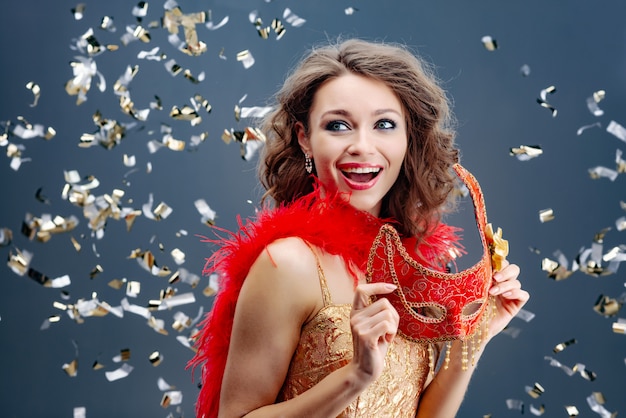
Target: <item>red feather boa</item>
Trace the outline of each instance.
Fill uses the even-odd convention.
[[[220,275],[220,288],[211,310],[200,324],[201,330],[195,345],[198,350],[190,361],[188,367],[202,366],[202,385],[196,408],[198,418],[217,417],[221,387],[232,329],[235,307],[242,284],[251,266],[267,245],[280,238],[298,237],[330,254],[341,256],[348,266],[364,272],[372,242],[385,221],[358,210],[349,205],[344,194],[322,197],[320,191],[316,191],[287,206],[260,211],[255,220],[244,223],[239,219],[240,229],[238,234],[222,230],[227,236],[216,239],[204,238],[203,241],[218,244],[220,248],[207,260],[203,272],[204,276],[217,271]],[[457,229],[440,223],[434,232],[420,247],[420,254],[425,260],[439,261],[453,241],[458,243]],[[356,284],[357,276],[353,269],[352,273]]]

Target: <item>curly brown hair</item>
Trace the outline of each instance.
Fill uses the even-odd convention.
[[[423,237],[439,220],[454,187],[456,177],[451,171],[451,166],[458,161],[458,151],[454,144],[455,132],[452,126],[452,117],[447,96],[439,84],[430,65],[419,58],[404,45],[371,42],[355,39],[351,39],[336,44],[313,48],[288,77],[276,96],[276,107],[262,122],[261,129],[268,135],[259,166],[260,182],[266,190],[263,199],[272,198],[276,204],[288,203],[312,191],[315,179],[304,171],[305,158],[298,142],[295,126],[300,121],[308,134],[309,114],[316,92],[323,83],[347,73],[355,74],[381,81],[392,89],[403,105],[406,115],[408,147],[398,179],[384,198],[380,215],[398,220],[397,228],[401,235]]]

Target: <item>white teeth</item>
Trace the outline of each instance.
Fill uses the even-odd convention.
[[[348,168],[341,170],[348,173],[355,173],[359,174],[370,173],[378,173],[380,170],[380,168],[374,167],[351,167],[353,168]]]

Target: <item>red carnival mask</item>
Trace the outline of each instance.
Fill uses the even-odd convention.
[[[490,225],[486,225],[486,213],[483,196],[477,181],[470,173],[458,164],[454,164],[454,170],[470,191],[474,206],[476,220],[483,246],[482,258],[471,268],[455,273],[440,272],[423,264],[417,256],[413,257],[416,242],[415,238],[401,239],[395,229],[387,223],[381,227],[370,251],[367,268],[368,281],[393,283],[398,286],[394,292],[386,296],[400,315],[399,334],[408,339],[419,342],[451,341],[456,339],[481,338],[483,333],[475,333],[483,318],[486,323],[491,316],[484,315],[490,305],[488,292],[492,281],[492,253],[494,253],[494,268],[508,251],[508,245],[500,238],[501,230],[495,237]],[[448,248],[441,249],[446,251],[454,248],[451,242]],[[494,241],[501,244],[496,251]]]

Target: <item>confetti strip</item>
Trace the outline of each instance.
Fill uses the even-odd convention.
[[[537,98],[537,103],[538,103],[543,107],[548,109],[551,111],[552,117],[556,117],[557,115],[557,110],[554,106],[550,105],[547,101],[547,94],[553,94],[557,91],[555,86],[550,86],[540,91],[540,96],[541,97]]]
[[[481,38],[481,41],[486,50],[491,51],[495,51],[498,47],[497,41],[489,35],[486,35]]]

